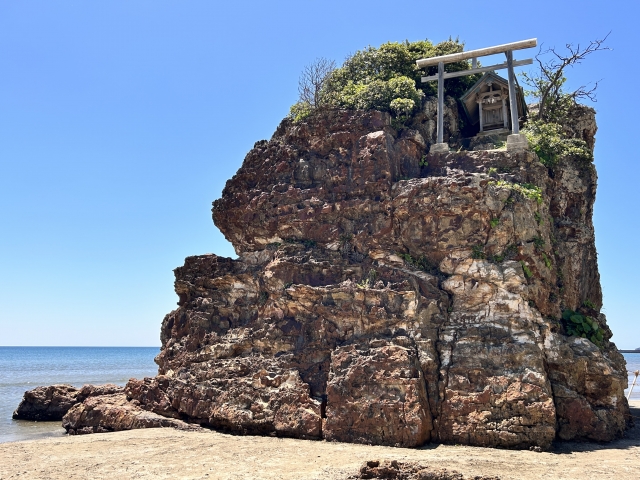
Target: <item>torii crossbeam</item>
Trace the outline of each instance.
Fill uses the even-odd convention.
[[[416,64],[420,68],[438,64],[438,74],[421,78],[422,82],[438,80],[437,140],[437,144],[432,147],[431,151],[435,153],[448,151],[448,144],[444,143],[443,135],[444,85],[444,79],[508,68],[509,97],[512,125],[512,133],[507,140],[507,150],[518,150],[526,145],[526,139],[519,132],[518,114],[517,109],[514,67],[532,64],[534,60],[530,59],[519,61],[513,61],[513,51],[537,46],[537,38],[516,42],[441,56],[417,60]],[[505,53],[507,61],[505,63],[477,68],[477,58],[500,53]],[[444,72],[444,64],[467,60],[472,58],[472,69],[449,73]]]

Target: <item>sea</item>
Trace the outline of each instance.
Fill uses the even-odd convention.
[[[79,387],[86,384],[102,384],[111,383],[124,386],[130,378],[141,378],[157,375],[157,366],[154,362],[154,358],[160,351],[159,347],[0,347],[0,443],[65,435],[65,431],[61,426],[61,422],[35,422],[12,419],[12,414],[20,402],[25,391],[41,386],[63,383]]]
[[[99,384],[112,383],[123,386],[131,378],[140,378],[157,375],[157,367],[152,359],[159,353],[159,347],[0,347],[0,443],[66,435],[65,431],[61,426],[61,422],[32,422],[12,419],[12,413],[17,407],[25,391],[41,386],[64,383],[79,387],[85,384]],[[640,369],[640,352],[623,354],[627,362],[629,385],[633,382],[633,372]],[[640,400],[640,377],[632,392],[631,400]]]

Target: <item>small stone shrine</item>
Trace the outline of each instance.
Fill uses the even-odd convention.
[[[472,125],[479,125],[479,135],[488,132],[493,133],[507,133],[510,129],[509,82],[493,72],[487,72],[460,98],[464,111]],[[519,120],[526,116],[527,108],[521,88],[518,86],[516,90],[516,103]]]

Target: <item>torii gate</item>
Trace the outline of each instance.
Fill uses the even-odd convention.
[[[514,67],[532,64],[534,60],[530,59],[519,61],[513,61],[513,51],[537,46],[537,38],[526,40],[491,47],[417,60],[416,64],[420,68],[438,64],[438,75],[422,77],[421,82],[438,81],[437,137],[437,143],[430,148],[433,153],[445,152],[449,150],[448,144],[443,141],[444,79],[508,68],[509,97],[512,125],[512,134],[507,137],[507,150],[512,151],[521,150],[527,146],[526,138],[519,132],[518,113],[517,109]],[[505,63],[477,68],[477,58],[504,52],[507,60]],[[472,58],[472,69],[449,73],[444,72],[444,64],[467,60]]]

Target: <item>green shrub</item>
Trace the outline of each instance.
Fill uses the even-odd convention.
[[[360,282],[356,284],[357,288],[363,289],[367,289],[372,288],[377,279],[378,275],[377,271],[373,269],[370,269],[366,277],[362,278]]]
[[[533,242],[536,250],[541,250],[542,248],[545,244],[545,242],[543,238],[539,236],[533,238]]]
[[[398,117],[405,116],[409,116],[413,111],[417,103],[413,99],[405,98],[394,98],[390,103],[390,108],[393,113]]]
[[[434,275],[440,274],[438,267],[429,261],[426,256],[422,255],[414,259],[410,254],[398,253],[397,255],[401,257],[406,263],[427,273]]]
[[[484,245],[479,244],[472,247],[472,255],[471,255],[473,259],[485,259],[484,246]]]
[[[334,98],[335,105],[343,108],[368,110],[373,109],[383,111],[395,110],[400,114],[405,116],[411,114],[416,106],[420,105],[423,94],[416,89],[414,81],[407,77],[401,76],[386,81],[377,79],[365,84],[357,84],[350,81],[345,86],[340,95]]]
[[[559,159],[563,157],[575,157],[589,162],[593,161],[593,154],[584,140],[572,138],[567,138],[563,133],[562,126],[556,123],[548,123],[538,120],[530,120],[522,130],[529,142],[530,147],[538,156],[543,164],[548,167],[552,167],[556,165]]]
[[[542,192],[541,188],[535,185],[526,183],[522,184],[512,183],[502,180],[488,182],[489,185],[495,186],[499,188],[506,188],[519,193],[525,197],[536,201],[540,205],[543,201]]]
[[[497,254],[489,259],[496,263],[501,263],[505,260],[509,260],[514,258],[517,256],[518,252],[517,246],[513,244],[509,244],[501,254]]]
[[[415,42],[388,42],[377,48],[369,46],[346,59],[342,67],[332,71],[326,83],[322,97],[328,105],[350,109],[373,109],[391,112],[399,117],[407,117],[419,106],[424,95],[436,95],[436,87],[433,82],[422,83],[421,78],[425,71],[419,69],[415,63],[417,59],[461,52],[465,45],[458,40],[449,40],[435,45],[427,40]],[[459,97],[478,79],[479,75],[454,78],[445,82],[445,94]],[[469,69],[470,65],[467,60],[446,65],[449,72]],[[437,72],[437,66],[426,68],[426,74],[431,75]]]
[[[288,117],[292,119],[294,123],[303,120],[313,113],[313,108],[311,104],[304,102],[298,102],[291,106],[289,112]]]
[[[542,225],[543,221],[542,217],[541,216],[538,212],[534,212],[534,217],[538,225]]]
[[[567,333],[571,336],[583,337],[588,339],[597,346],[602,347],[603,338],[603,331],[600,327],[596,319],[590,316],[586,316],[567,309],[563,311],[562,318],[563,324]]]

